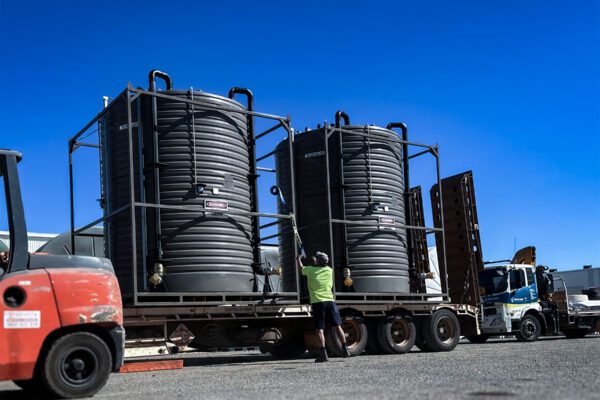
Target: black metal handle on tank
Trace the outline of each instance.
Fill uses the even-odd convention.
[[[166,73],[156,69],[153,70],[149,72],[149,91],[155,92],[156,90],[156,83],[155,81],[156,77],[163,79],[166,85],[166,90],[171,90],[173,89],[172,80],[170,76]]]
[[[350,125],[350,119],[347,113],[343,112],[345,111],[338,110],[335,115],[335,127],[340,128],[341,126],[340,122],[342,118],[343,120],[344,118],[344,125]]]
[[[251,188],[252,197],[251,202],[251,208],[252,212],[259,213],[258,198],[258,189],[257,180],[259,176],[257,173],[256,152],[256,148],[254,126],[254,118],[252,114],[247,114],[248,143],[248,147],[250,159],[249,168],[249,180]],[[230,99],[234,99],[235,95],[238,94],[246,96],[247,104],[247,111],[253,112],[254,108],[254,97],[252,92],[249,88],[233,87],[229,91],[228,96]],[[259,219],[254,217],[252,225],[253,234],[255,239],[255,243],[253,247],[253,253],[254,263],[257,268],[260,263],[260,253],[258,241],[260,237]]]
[[[153,154],[152,160],[154,168],[153,167],[154,197],[155,204],[160,204],[160,172],[159,168],[160,162],[159,158],[158,139],[157,102],[156,97],[152,96],[152,120]],[[152,92],[156,92],[156,83],[155,81],[157,77],[163,79],[166,85],[166,90],[172,90],[173,88],[171,77],[166,73],[156,69],[150,71],[148,76],[149,80],[149,90]],[[160,208],[155,208],[155,217],[156,225],[155,230],[156,234],[155,238],[156,246],[156,252],[155,256],[156,262],[162,258],[162,234]]]
[[[410,218],[411,213],[410,206],[410,198],[409,200],[410,193],[409,170],[408,145],[406,142],[408,141],[407,128],[406,124],[402,122],[390,122],[386,127],[386,129],[391,130],[398,127],[402,133],[402,139],[405,143],[402,144],[402,161],[403,167],[404,187],[405,191],[404,196],[405,224],[410,225],[408,218]],[[414,264],[412,248],[412,233],[410,229],[406,230],[408,249],[408,258],[412,268],[414,269]]]

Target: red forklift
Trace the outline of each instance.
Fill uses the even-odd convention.
[[[124,340],[122,305],[119,286],[111,263],[108,259],[82,256],[59,256],[28,252],[28,240],[17,166],[22,157],[19,152],[0,149],[0,180],[3,184],[6,201],[6,210],[0,210],[0,217],[6,217],[10,234],[10,249],[0,253],[0,311],[2,318],[0,333],[0,381],[13,380],[19,387],[43,397],[75,398],[92,396],[104,386],[111,372],[119,370],[123,362]]]

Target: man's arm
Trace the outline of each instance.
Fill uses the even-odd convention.
[[[297,258],[297,267],[301,270],[303,270],[301,269],[305,267],[304,266],[302,262],[302,258],[303,257],[299,256]]]

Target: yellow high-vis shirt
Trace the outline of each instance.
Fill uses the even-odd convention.
[[[302,268],[302,275],[306,276],[307,278],[311,304],[326,301],[333,301],[334,297],[332,292],[333,284],[333,269],[328,266],[319,267],[313,266],[306,266]]]

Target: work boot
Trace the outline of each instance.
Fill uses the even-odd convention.
[[[348,350],[346,343],[343,343],[342,346],[342,357],[345,358],[351,357],[351,355],[349,351]]]
[[[329,359],[325,348],[323,347],[324,348],[320,348],[320,355],[315,360],[316,363],[326,362],[330,360]]]

